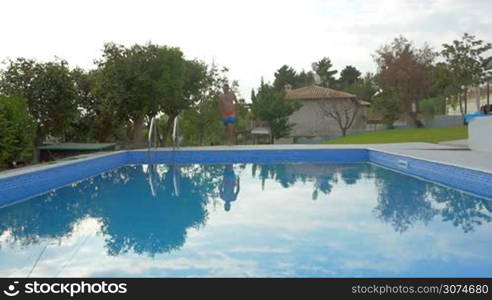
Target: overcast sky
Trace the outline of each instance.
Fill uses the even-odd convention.
[[[188,58],[197,58],[209,63],[213,61],[230,69],[229,78],[239,80],[241,95],[248,99],[252,88],[258,87],[262,75],[266,81],[272,81],[274,72],[285,63],[299,70],[309,70],[312,62],[328,56],[339,71],[346,65],[353,65],[363,72],[375,71],[375,65],[371,56],[378,47],[401,34],[420,46],[425,42],[438,48],[444,42],[449,42],[467,32],[492,43],[492,0],[455,1],[451,0],[404,0],[317,1],[313,0],[291,1],[242,0],[238,1],[214,1],[88,0],[81,1],[45,0],[1,0],[0,5],[0,59],[20,57],[34,58],[45,61],[58,57],[65,59],[73,66],[93,68],[93,60],[100,56],[103,44],[110,41],[128,46],[149,41],[159,44],[180,47]]]

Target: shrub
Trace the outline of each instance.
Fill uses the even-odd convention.
[[[267,84],[262,83],[256,96],[252,97],[252,112],[256,120],[266,121],[270,127],[271,131],[271,144],[276,139],[288,136],[289,135],[294,124],[289,123],[289,116],[302,107],[302,106],[299,102],[290,100],[286,101],[284,92],[275,90],[275,88]]]
[[[18,163],[32,160],[33,147],[33,143],[35,136],[35,124],[33,119],[28,110],[27,102],[21,97],[0,96],[0,168],[13,167]]]
[[[431,119],[433,116],[446,114],[445,113],[446,107],[446,101],[444,98],[440,97],[436,97],[434,98],[430,98],[421,100],[419,104],[419,106],[420,110],[426,119]]]
[[[383,124],[389,129],[393,128],[393,124],[399,117],[401,113],[400,106],[394,92],[388,90],[383,92],[374,98],[372,108],[371,106],[372,113],[379,114],[381,115]]]

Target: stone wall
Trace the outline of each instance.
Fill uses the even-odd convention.
[[[347,101],[347,100],[304,100],[299,102],[301,102],[303,106],[297,111],[292,114],[289,120],[291,123],[295,123],[291,133],[291,137],[319,137],[334,138],[342,135],[337,122],[333,118],[326,116],[326,113],[321,109],[320,105],[329,105],[326,103],[333,103],[336,101]],[[359,117],[348,131],[347,134],[349,134],[366,130],[366,123],[362,117]],[[360,112],[363,116],[365,108],[361,107]],[[324,104],[319,104],[323,101],[325,101]]]

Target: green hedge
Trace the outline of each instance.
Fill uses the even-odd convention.
[[[30,162],[32,158],[33,148],[33,143],[35,136],[35,123],[28,111],[28,107],[26,101],[20,97],[0,96],[0,168],[12,167],[19,163]]]

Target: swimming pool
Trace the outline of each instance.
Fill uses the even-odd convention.
[[[96,163],[69,164],[56,172],[61,187],[33,196],[36,190],[29,188],[28,200],[19,201],[0,209],[0,276],[93,277],[271,277],[411,277],[430,276],[449,277],[464,276],[489,277],[491,267],[492,202],[486,198],[404,174],[402,170],[418,170],[425,167],[417,164],[430,163],[399,157],[391,162],[395,167],[384,166],[391,158],[388,153],[372,153],[360,150],[341,150],[336,152],[316,151],[230,152],[156,153],[150,165],[145,152],[127,152],[104,156]],[[49,172],[42,177],[37,186],[50,184],[53,180]],[[75,181],[69,174],[81,173],[86,177]],[[14,178],[9,183],[12,192],[15,188]],[[381,163],[368,162],[370,155]]]

